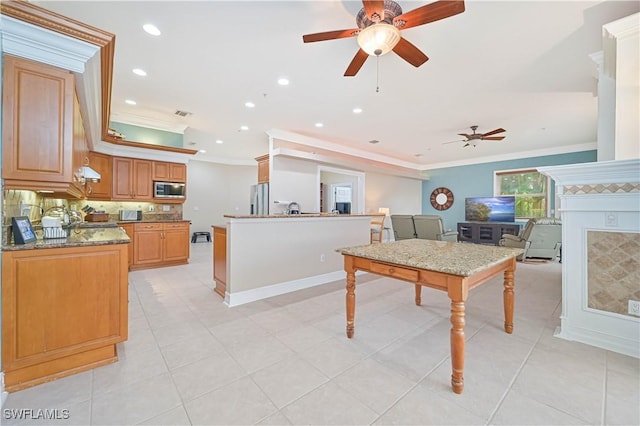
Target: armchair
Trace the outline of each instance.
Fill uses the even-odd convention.
[[[414,215],[413,219],[417,238],[422,239],[456,242],[457,241],[458,231],[445,231],[441,217],[437,215]]]
[[[529,220],[524,228],[517,236],[506,234],[502,235],[499,245],[508,247],[521,248],[525,250],[523,254],[516,259],[520,260],[525,260],[528,258],[539,258],[554,259],[559,255],[562,242],[562,225],[560,219],[550,218],[535,218]]]
[[[413,215],[390,215],[395,240],[411,239],[416,237],[413,219]]]

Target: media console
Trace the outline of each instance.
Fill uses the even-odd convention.
[[[459,222],[457,225],[458,237],[458,241],[463,242],[469,242],[479,244],[497,245],[503,234],[519,235],[520,225],[516,223],[484,222]]]

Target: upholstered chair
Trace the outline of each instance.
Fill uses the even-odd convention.
[[[559,256],[562,243],[562,225],[560,220],[555,218],[534,218],[529,220],[518,236],[504,234],[498,244],[507,247],[522,248],[526,251],[516,259],[520,260],[526,260],[528,258],[535,258],[554,259]]]
[[[458,232],[449,230],[445,231],[442,218],[438,215],[414,215],[413,220],[417,238],[422,239],[456,242],[457,240]]]
[[[406,239],[416,238],[416,236],[413,219],[412,215],[390,215],[395,241]]]

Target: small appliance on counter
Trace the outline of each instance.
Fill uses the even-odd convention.
[[[142,211],[140,210],[120,210],[119,213],[119,220],[122,221],[138,221],[142,220]]]
[[[287,209],[287,213],[291,215],[295,215],[300,214],[301,211],[300,208],[299,204],[296,202],[290,202]]]
[[[98,211],[93,208],[89,206],[83,206],[82,211],[86,213],[84,220],[88,222],[107,222],[110,216],[104,211]]]

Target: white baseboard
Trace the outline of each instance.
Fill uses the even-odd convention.
[[[271,285],[250,290],[243,291],[231,294],[226,292],[225,296],[225,304],[232,307],[275,296],[336,281],[341,280],[345,280],[345,271],[342,270],[333,272]],[[357,271],[356,276],[365,272]]]

